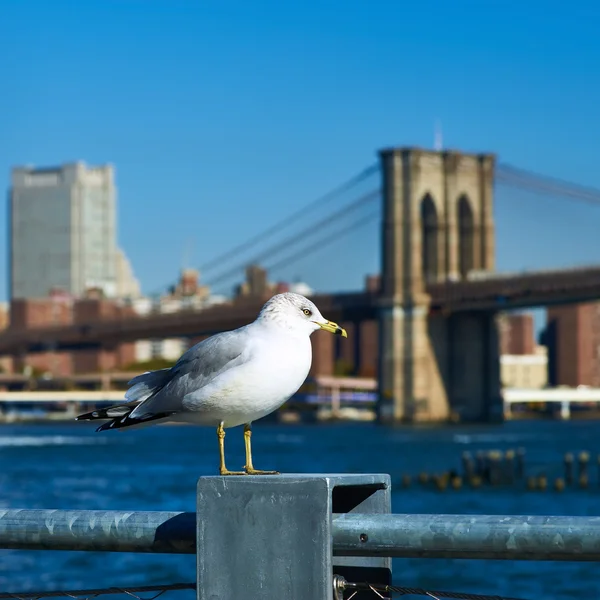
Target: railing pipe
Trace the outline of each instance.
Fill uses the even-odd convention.
[[[334,555],[349,556],[370,556],[481,559],[576,561],[600,561],[600,517],[467,515],[397,514],[364,516],[350,513],[343,515],[335,515],[332,525]]]
[[[411,558],[415,557],[440,558],[574,561],[600,561],[600,517],[566,517],[466,515],[362,514],[333,514],[331,530],[334,556],[377,556]],[[61,510],[38,510],[10,509],[0,511],[0,549],[32,549],[192,554],[196,553],[196,514],[187,512]]]
[[[82,510],[41,510],[9,509],[0,511],[0,549],[19,549],[78,550],[97,551],[192,554],[196,553],[196,514],[187,512],[121,511]]]

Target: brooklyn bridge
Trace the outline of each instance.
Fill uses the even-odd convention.
[[[370,366],[378,378],[379,416],[382,421],[443,421],[452,414],[465,421],[492,421],[502,419],[497,315],[500,311],[588,301],[600,299],[600,266],[508,273],[496,272],[496,226],[494,216],[494,192],[497,185],[549,194],[557,193],[577,201],[600,203],[599,192],[498,163],[494,155],[428,151],[415,148],[393,148],[380,151],[378,161],[341,186],[344,190],[376,177],[375,187],[335,212],[348,216],[357,206],[373,206],[379,229],[380,269],[363,290],[346,293],[315,294],[312,298],[326,317],[344,324],[349,333],[348,346],[342,351],[357,373]],[[21,328],[12,326],[0,336],[0,355],[16,356],[51,350],[102,350],[136,340],[181,337],[197,339],[252,322],[265,299],[263,290],[235,300],[208,308],[142,317],[98,318],[55,327]],[[314,335],[314,373],[331,374],[335,357],[340,354],[339,339]],[[226,258],[247,256],[252,240],[228,252]],[[268,253],[269,259],[283,252],[288,245],[285,241]],[[303,251],[322,252],[325,244],[313,243]],[[337,232],[348,236],[363,219]],[[323,220],[305,230],[313,235]],[[243,260],[248,266],[261,256]],[[269,229],[256,238],[269,236]]]

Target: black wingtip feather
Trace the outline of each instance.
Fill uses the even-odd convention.
[[[164,412],[162,413],[156,413],[152,414],[148,413],[139,418],[130,418],[128,415],[113,419],[108,422],[103,424],[96,429],[96,432],[112,429],[119,429],[163,419],[176,413],[172,412]]]

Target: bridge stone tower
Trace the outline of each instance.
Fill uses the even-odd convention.
[[[495,254],[493,207],[494,156],[487,154],[465,154],[453,151],[435,152],[411,148],[394,148],[380,151],[383,181],[382,260],[382,291],[379,322],[380,358],[379,363],[380,419],[384,421],[446,420],[455,412],[462,419],[487,420],[496,409],[499,392],[499,373],[496,325],[494,314],[478,314],[430,315],[427,285],[431,283],[466,279],[472,271],[493,271]]]

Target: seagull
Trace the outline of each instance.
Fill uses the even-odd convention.
[[[287,292],[273,296],[264,305],[255,321],[236,330],[219,333],[200,342],[186,351],[173,367],[143,373],[129,381],[125,397],[125,402],[78,416],[75,420],[110,420],[95,431],[100,431],[130,427],[137,428],[169,421],[180,422],[216,427],[220,459],[220,475],[277,475],[278,471],[263,471],[254,469],[251,448],[251,424],[276,410],[298,390],[308,375],[312,360],[310,335],[319,329],[347,338],[347,332],[337,324],[324,318],[313,302],[299,294]],[[225,429],[244,425],[246,463],[241,472],[230,471],[226,468],[224,443]]]

